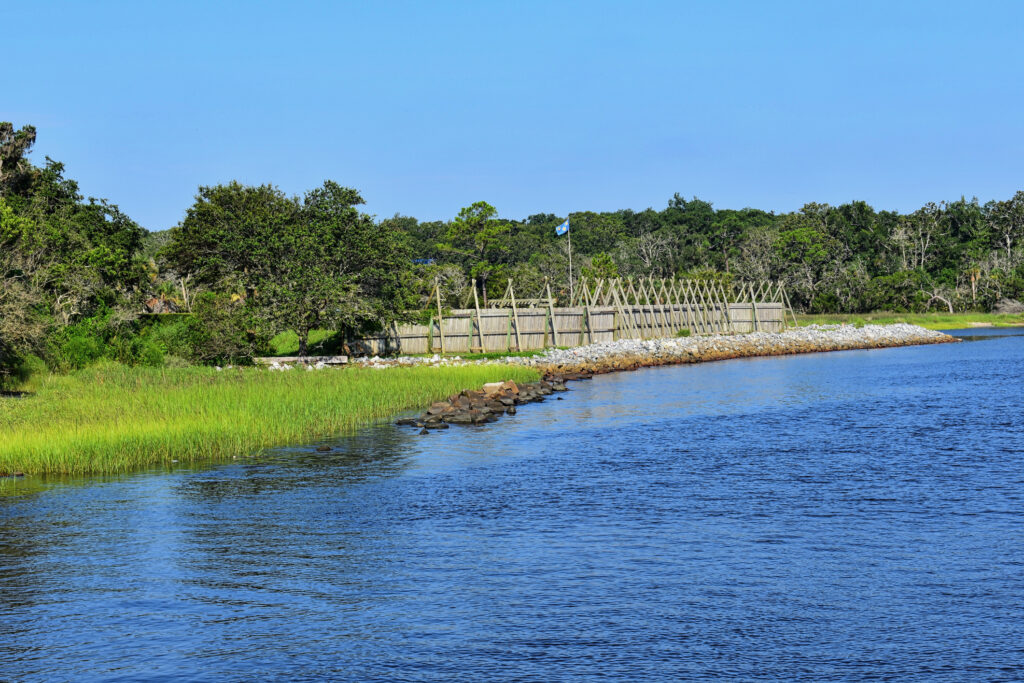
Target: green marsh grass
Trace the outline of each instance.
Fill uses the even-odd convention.
[[[152,466],[230,459],[251,454],[260,449],[298,443],[339,434],[410,409],[418,408],[463,389],[476,388],[487,382],[504,380],[533,381],[539,376],[533,369],[502,365],[394,368],[383,370],[356,368],[275,372],[258,368],[237,368],[219,372],[212,368],[129,368],[115,364],[104,364],[69,375],[53,375],[35,381],[31,397],[0,400],[0,472],[81,474],[124,472]]]
[[[877,324],[908,323],[935,330],[964,328],[980,324],[998,327],[1017,326],[1024,326],[1024,315],[999,314],[975,312],[961,313],[909,313],[876,312],[867,314],[797,314],[798,325],[848,323],[863,327],[864,324]]]

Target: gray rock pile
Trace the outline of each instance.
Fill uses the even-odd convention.
[[[514,415],[519,405],[542,401],[553,393],[566,391],[565,379],[561,377],[550,377],[545,380],[532,383],[520,383],[509,381],[485,384],[480,391],[466,390],[449,397],[446,401],[435,402],[421,416],[398,419],[395,424],[411,426],[424,430],[446,429],[451,425],[476,425],[497,421],[503,414]],[[572,378],[583,378],[577,374]]]

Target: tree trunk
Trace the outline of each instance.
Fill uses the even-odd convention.
[[[309,330],[299,330],[297,334],[299,343],[298,354],[301,358],[307,355],[308,342]]]

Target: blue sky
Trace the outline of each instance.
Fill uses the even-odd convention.
[[[508,217],[587,210],[662,208],[674,192],[709,200],[718,208],[796,209],[809,200],[834,204],[860,198],[880,209],[912,210],[927,201],[966,197],[1005,198],[1024,187],[1024,4],[1019,2],[818,2],[165,2],[27,2],[3,8],[5,67],[0,73],[0,118],[40,129],[34,159],[58,158],[87,195],[109,198],[151,231],[178,223],[200,184],[269,182],[297,194],[329,178],[362,191],[370,213],[444,220],[475,200],[487,200]]]

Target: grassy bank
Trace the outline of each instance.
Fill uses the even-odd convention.
[[[36,394],[22,399],[0,399],[0,473],[117,473],[154,465],[224,459],[249,454],[262,448],[298,443],[347,431],[407,409],[419,407],[465,388],[476,388],[486,382],[510,379],[529,382],[537,378],[535,370],[514,366],[419,367],[379,370],[352,368],[341,370],[274,372],[250,368],[218,372],[211,368],[129,368],[109,363],[66,376],[49,376],[37,381]]]
[[[796,315],[799,325],[844,323],[857,325],[876,324],[908,323],[935,330],[964,328],[981,325],[988,325],[997,327],[1008,326],[1024,326],[1024,315],[1016,315],[984,313],[929,313],[923,314],[883,312],[876,312],[867,314],[842,314]]]

